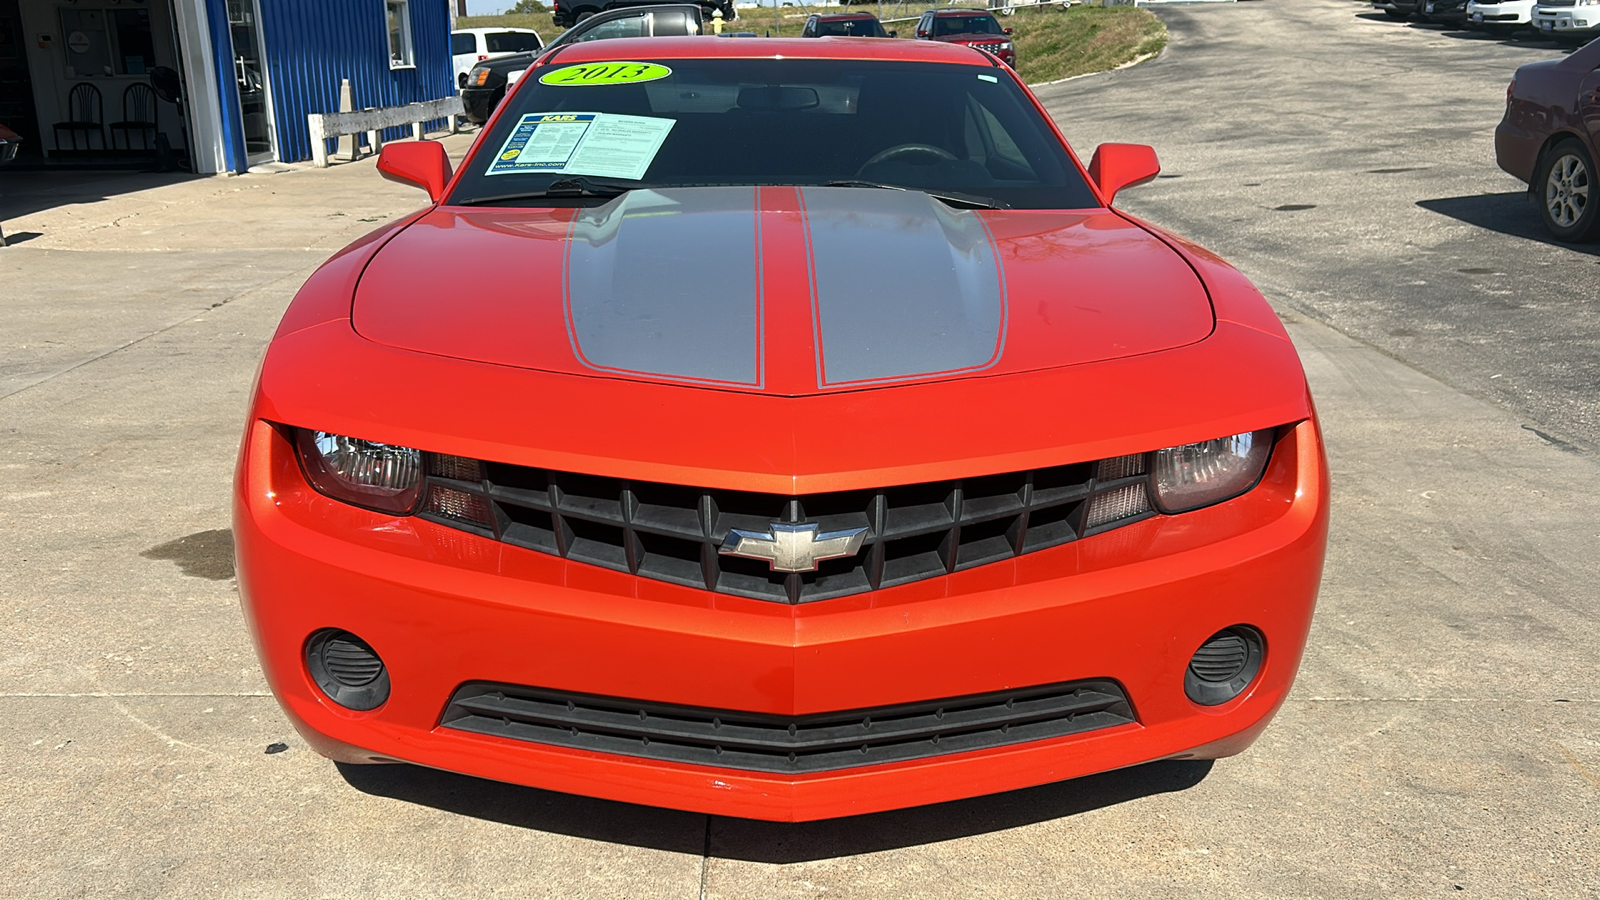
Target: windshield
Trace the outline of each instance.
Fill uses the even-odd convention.
[[[539,206],[590,205],[601,193],[574,198],[575,185],[614,193],[633,187],[781,185],[879,185],[968,196],[973,205],[1033,209],[1083,209],[1100,205],[1048,124],[1007,72],[986,66],[869,60],[768,59],[687,59],[545,66],[529,70],[468,163],[447,203]]]
[[[980,35],[1003,35],[1003,31],[993,17],[988,15],[968,16],[934,17],[933,22],[933,35],[937,37],[971,34]]]
[[[816,35],[823,36],[887,37],[876,18],[875,19],[819,21],[816,26]]]

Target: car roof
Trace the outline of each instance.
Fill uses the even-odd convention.
[[[510,32],[521,33],[530,33],[537,34],[538,32],[533,29],[510,27],[473,27],[475,28],[456,29],[452,30],[450,34],[484,34]]]
[[[876,16],[870,13],[862,12],[852,12],[848,13],[815,14],[813,17],[821,21],[851,21],[872,20],[876,21]]]
[[[977,9],[953,8],[927,10],[936,17],[993,17],[989,10]]]
[[[1004,65],[992,57],[965,46],[940,42],[861,38],[771,38],[732,40],[711,36],[685,36],[670,38],[619,38],[570,44],[545,59],[550,64],[567,64],[593,61],[714,58],[773,59],[877,59],[895,61],[966,64],[987,67]]]

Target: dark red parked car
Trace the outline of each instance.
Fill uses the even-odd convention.
[[[872,14],[864,12],[853,13],[817,14],[809,16],[800,36],[806,38],[837,36],[842,37],[895,37],[897,32],[884,30],[878,19]]]
[[[926,11],[918,21],[915,34],[918,40],[932,40],[967,45],[989,52],[1015,70],[1016,57],[1010,29],[1002,27],[992,14],[986,10],[964,9],[935,9]]]
[[[1597,148],[1600,144],[1600,39],[1562,58],[1530,63],[1518,68],[1508,89],[1506,113],[1494,136],[1499,167],[1529,184],[1529,193],[1538,201],[1543,222],[1557,239],[1576,242],[1600,236],[1600,198],[1597,194]]]

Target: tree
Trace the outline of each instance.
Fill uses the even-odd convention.
[[[516,4],[508,10],[508,13],[515,14],[525,14],[544,13],[549,10],[544,3],[539,0],[519,0]]]

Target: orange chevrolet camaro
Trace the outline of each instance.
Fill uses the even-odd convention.
[[[1103,145],[1085,170],[1032,94],[993,56],[950,44],[865,39],[686,38],[575,43],[529,69],[454,173],[437,142],[386,145],[378,169],[427,190],[431,205],[360,240],[321,266],[290,305],[262,363],[236,472],[234,527],[243,603],[269,684],[296,728],[319,753],[346,763],[406,762],[559,791],[732,816],[805,821],[1018,789],[1157,759],[1226,757],[1247,748],[1286,699],[1310,624],[1327,540],[1328,482],[1321,438],[1299,358],[1272,310],[1247,280],[1211,253],[1110,208],[1118,188],[1152,179],[1160,168],[1148,146]]]

